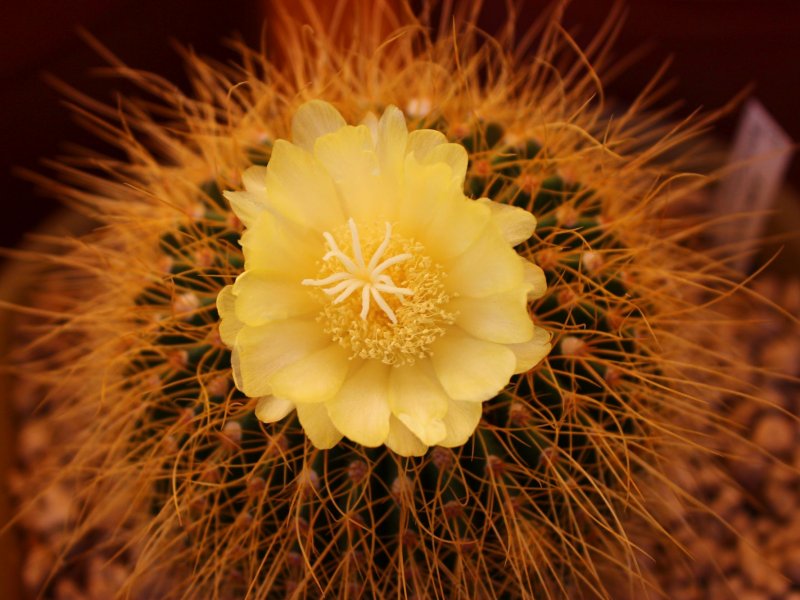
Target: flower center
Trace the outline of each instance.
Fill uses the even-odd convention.
[[[362,233],[351,217],[346,228],[336,234],[323,232],[329,251],[323,256],[319,277],[315,279],[303,279],[302,284],[316,289],[324,305],[319,318],[326,332],[344,347],[351,350],[353,357],[370,358],[397,366],[411,363],[430,354],[428,346],[444,332],[444,326],[454,321],[454,315],[445,309],[450,299],[444,288],[442,268],[424,254],[422,246],[413,240],[393,234],[391,224],[386,222],[382,228],[375,226],[364,228]]]
[[[372,298],[393,324],[398,322],[393,310],[387,303],[383,296],[384,292],[399,297],[415,293],[411,289],[397,287],[391,277],[384,272],[390,267],[413,257],[410,253],[399,254],[379,262],[384,255],[391,241],[391,224],[387,222],[384,240],[375,251],[367,264],[364,259],[357,227],[352,217],[348,222],[351,235],[353,256],[349,257],[340,249],[331,233],[327,232],[323,234],[331,250],[323,257],[324,262],[333,258],[338,259],[345,270],[336,272],[322,279],[304,279],[301,284],[312,286],[332,285],[322,291],[329,296],[337,295],[332,304],[338,304],[344,301],[356,290],[361,288],[361,320],[367,320]]]

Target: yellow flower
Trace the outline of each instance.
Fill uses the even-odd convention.
[[[319,448],[331,448],[344,436],[369,448],[385,444],[400,455],[421,455],[432,445],[453,447],[465,444],[479,423],[483,403],[505,388],[513,374],[529,370],[550,351],[549,334],[531,323],[527,300],[543,295],[546,286],[542,269],[519,256],[512,248],[532,236],[537,221],[527,211],[485,199],[471,200],[463,192],[468,157],[466,150],[432,129],[408,132],[403,113],[394,106],[362,125],[350,126],[330,104],[314,100],[300,107],[292,123],[293,143],[276,140],[268,167],[253,167],[244,172],[244,191],[225,194],[246,229],[241,238],[246,268],[233,285],[223,289],[218,298],[221,339],[232,348],[232,368],[236,386],[248,396],[259,398],[255,415],[264,422],[278,421],[294,410],[311,442]]]

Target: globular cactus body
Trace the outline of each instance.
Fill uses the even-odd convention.
[[[602,594],[601,571],[609,562],[625,569],[632,552],[621,518],[625,512],[648,516],[640,488],[657,475],[664,444],[680,445],[683,436],[672,417],[683,409],[703,415],[684,358],[703,351],[693,338],[674,333],[699,315],[684,290],[703,287],[702,256],[683,250],[658,216],[669,195],[679,196],[697,186],[689,176],[669,188],[670,166],[652,161],[675,142],[656,126],[646,136],[639,127],[648,120],[628,112],[608,131],[602,120],[602,107],[583,103],[592,93],[593,73],[549,79],[544,64],[559,57],[555,21],[549,27],[537,63],[523,68],[501,50],[476,50],[478,35],[466,27],[456,50],[446,38],[436,43],[417,31],[396,37],[397,53],[340,55],[327,38],[294,68],[300,82],[306,67],[316,74],[310,87],[287,83],[264,58],[244,49],[244,71],[226,70],[195,61],[199,100],[177,98],[171,108],[179,127],[168,130],[140,113],[135,129],[168,158],[159,162],[128,135],[122,141],[132,161],[113,165],[114,179],[88,174],[60,193],[87,207],[109,226],[72,251],[68,262],[86,277],[92,297],[79,300],[59,323],[65,332],[79,332],[86,353],[62,356],[63,387],[54,396],[53,419],[85,431],[69,440],[70,458],[61,478],[84,488],[76,532],[91,531],[101,519],[103,497],[124,498],[116,528],[96,548],[132,565],[123,594],[186,597],[559,597],[582,590]],[[216,297],[243,270],[239,223],[222,192],[241,187],[241,175],[250,164],[269,165],[273,137],[288,137],[287,120],[298,96],[327,98],[355,122],[387,106],[432,98],[437,108],[411,121],[412,128],[436,128],[470,152],[465,193],[526,209],[539,219],[535,235],[517,250],[545,269],[548,292],[530,307],[535,322],[553,334],[553,354],[532,371],[516,376],[503,393],[486,404],[475,435],[461,448],[436,448],[412,459],[345,441],[329,450],[314,449],[294,417],[267,425],[254,416],[254,402],[232,386],[230,351],[219,337]],[[459,77],[439,90],[434,74],[452,67]],[[289,31],[289,49],[301,57],[302,35]],[[227,93],[236,77],[245,77],[250,87]],[[486,81],[483,73],[494,66],[500,73]],[[415,50],[419,42],[429,50],[426,59]],[[364,73],[379,77],[369,88]],[[50,383],[51,373],[31,374]]]

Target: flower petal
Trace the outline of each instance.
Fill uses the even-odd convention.
[[[361,177],[365,174],[374,174],[378,167],[378,161],[374,151],[374,144],[370,131],[366,125],[352,126],[348,125],[334,132],[319,137],[315,143],[313,153],[319,162],[323,165],[335,182],[339,183]]]
[[[328,415],[325,405],[321,404],[312,404],[300,403],[296,408],[299,421],[305,433],[316,448],[321,449],[329,449],[333,447],[342,439],[342,435],[336,428]]]
[[[239,192],[226,191],[222,193],[229,202],[234,213],[246,227],[251,227],[260,213],[268,208],[266,186],[266,168],[261,166],[251,166],[241,175],[245,191]]]
[[[442,214],[441,220],[452,214],[454,205],[457,200],[463,197],[463,192],[460,187],[453,184],[449,177],[449,168],[445,165],[421,165],[412,154],[405,158],[404,172],[405,170],[404,183],[400,204],[398,208],[398,216],[405,227],[418,234],[427,231],[430,223],[437,214]]]
[[[424,239],[424,245],[431,255],[443,262],[448,262],[466,251],[478,238],[490,223],[490,213],[487,208],[465,197],[460,192],[447,209],[430,213],[427,234]]]
[[[331,104],[320,100],[312,100],[300,106],[294,116],[292,122],[292,139],[294,143],[311,153],[318,137],[336,131],[346,125],[344,118]]]
[[[237,335],[231,358],[236,386],[249,397],[269,396],[273,391],[268,381],[271,375],[286,366],[293,363],[329,343],[329,339],[321,330],[318,324],[312,320],[288,320],[271,323],[257,327],[243,327]]]
[[[246,227],[251,227],[255,222],[261,212],[267,209],[266,191],[259,194],[247,191],[242,192],[226,191],[223,194],[230,204],[232,211]]]
[[[381,171],[386,176],[388,180],[396,183],[400,181],[409,136],[404,115],[396,106],[391,105],[386,108],[377,125],[376,153]]]
[[[475,298],[464,296],[454,298],[449,305],[457,313],[456,324],[476,338],[504,344],[525,342],[533,336],[534,327],[527,306],[527,285],[520,285],[504,292],[480,298]]]
[[[412,154],[416,155],[418,162],[422,163],[434,148],[440,145],[448,143],[446,136],[442,133],[436,130],[428,129],[422,129],[409,132],[406,150],[406,154]]]
[[[481,419],[483,406],[482,403],[451,400],[449,404],[448,410],[444,418],[444,422],[446,430],[446,435],[437,445],[450,448],[461,446],[467,442],[475,431]]]
[[[367,360],[347,379],[338,394],[326,404],[330,418],[336,428],[352,441],[368,447],[374,447],[383,444],[389,432],[389,420],[391,414],[388,398],[388,390],[389,366],[378,361]]]
[[[501,391],[508,383],[516,365],[515,355],[509,348],[503,345],[474,338],[456,327],[452,327],[431,346],[432,355],[431,359],[438,378],[447,394],[454,400],[477,401],[481,402],[491,398]]]
[[[362,120],[360,124],[366,126],[369,130],[374,144],[377,145],[378,141],[378,119],[374,112],[369,111]]]
[[[218,295],[216,301],[217,310],[220,318],[219,329],[220,338],[224,344],[230,347],[234,345],[237,336],[243,325],[236,315],[235,310],[235,305],[236,299],[233,293],[233,285],[228,285],[223,288]]]
[[[465,148],[461,144],[448,143],[446,137],[439,131],[427,129],[413,131],[408,135],[407,154],[413,154],[418,162],[423,165],[446,164],[450,169],[452,180],[462,188],[468,164],[468,156]]]
[[[249,270],[241,274],[237,279],[233,287],[233,291],[236,296],[236,316],[244,323],[250,326],[258,326],[274,321],[283,320],[308,313],[319,309],[319,304],[301,283],[275,279],[261,272]]]
[[[422,161],[425,164],[432,164],[443,163],[448,165],[451,169],[453,180],[461,187],[464,183],[468,162],[468,155],[466,149],[459,144],[451,143],[439,145],[433,148]]]
[[[289,398],[298,403],[311,403],[325,401],[336,395],[344,381],[351,364],[345,350],[338,344],[334,343],[314,352],[279,370],[270,377],[269,381],[274,394]]]
[[[376,220],[383,212],[383,206],[387,199],[384,185],[381,185],[380,173],[373,140],[368,128],[364,124],[356,127],[346,126],[333,133],[318,137],[314,147],[314,155],[325,168],[333,179],[348,216],[352,217],[358,222],[370,222]]]
[[[429,447],[421,441],[400,421],[395,417],[391,415],[390,420],[389,434],[385,441],[386,446],[392,450],[397,454],[403,456],[423,456]]]
[[[255,414],[258,419],[265,423],[271,423],[276,422],[284,418],[294,410],[295,406],[293,402],[284,398],[282,398],[270,395],[258,398]]]
[[[312,154],[284,140],[277,140],[274,145],[267,171],[268,204],[272,209],[296,223],[321,231],[329,231],[346,221],[334,183],[326,170]]]
[[[262,193],[266,194],[266,175],[267,171],[266,167],[258,165],[254,165],[245,170],[242,176],[242,182],[246,191],[257,195]]]
[[[514,354],[516,358],[516,365],[513,373],[520,373],[525,372],[531,369],[535,366],[549,354],[552,348],[550,341],[551,337],[550,333],[543,329],[535,326],[533,335],[531,339],[523,343],[507,345]]]
[[[447,410],[449,398],[441,386],[429,360],[415,362],[414,365],[392,368],[389,383],[389,401],[392,413],[424,443],[430,446],[438,443],[445,435],[444,425],[441,420]]]
[[[315,276],[318,270],[317,262],[324,253],[324,238],[318,233],[295,225],[280,217],[264,211],[259,216],[255,223],[244,232],[240,241],[243,251],[247,269],[267,273],[284,280],[299,282],[306,278]]]
[[[501,236],[497,228],[487,227],[474,243],[462,254],[455,258],[449,269],[446,284],[449,291],[466,296],[483,297],[508,290],[523,282],[523,267],[518,255]]]
[[[529,286],[527,294],[528,300],[535,300],[542,297],[545,293],[547,289],[546,277],[544,271],[537,265],[523,258],[522,260],[523,268],[523,275],[525,283]]]
[[[486,205],[492,210],[492,220],[499,228],[504,239],[513,247],[529,239],[533,234],[537,225],[537,220],[530,212],[521,208],[493,201],[487,198],[482,198],[477,201]]]
[[[487,207],[465,197],[461,186],[456,184],[448,175],[448,167],[442,164],[422,165],[411,155],[406,157],[404,183],[398,215],[405,231],[424,245],[426,252],[437,261],[443,262],[462,253],[474,242],[490,223],[491,212]]]

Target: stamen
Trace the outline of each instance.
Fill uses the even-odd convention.
[[[369,295],[369,286],[364,286],[362,293],[362,309],[360,315],[362,320],[366,321],[370,306]]]
[[[371,272],[374,269],[378,261],[386,250],[390,242],[391,234],[391,224],[388,222],[386,222],[386,231],[384,239],[371,258],[368,268]]]
[[[383,284],[376,284],[372,287],[382,292],[386,292],[398,295],[413,295],[413,290],[406,288],[397,288],[399,287]]]
[[[358,282],[354,281],[351,281],[346,289],[335,299],[334,298],[333,304],[338,304],[344,301],[348,297],[352,294],[352,292],[356,290],[359,286]]]
[[[372,295],[376,302],[379,306],[387,315],[392,323],[396,323],[397,321],[396,315],[386,302],[380,293],[375,287],[371,287],[371,291]],[[365,286],[365,290],[367,289]]]
[[[329,232],[324,232],[323,236],[329,244],[330,250],[322,259],[326,261],[333,257],[337,257],[351,274],[358,269],[351,259],[340,250],[333,237]]]
[[[443,268],[426,255],[424,246],[393,231],[391,223],[360,228],[352,218],[335,235],[325,232],[325,253],[318,279],[303,279],[302,284],[317,288],[322,305],[318,319],[325,332],[350,353],[352,358],[376,360],[395,366],[409,365],[432,354],[431,346],[455,320],[455,313],[448,309],[449,298],[444,281],[446,276]],[[378,308],[377,314],[372,309],[373,302]]]
[[[332,296],[337,294],[346,288],[350,286],[353,282],[352,278],[347,278],[347,279],[330,288],[322,290],[324,293]]]
[[[339,272],[320,280],[309,279],[305,279],[301,282],[302,285],[321,286],[327,285],[350,278],[349,273]]]
[[[363,268],[365,267],[365,263],[363,257],[357,228],[354,221],[351,216],[348,222],[351,234],[353,250],[355,255],[356,261],[359,266]]]
[[[327,243],[329,250],[323,257],[324,262],[334,258],[338,259],[346,270],[334,273],[322,279],[302,279],[302,285],[322,287],[335,284],[322,290],[328,296],[338,295],[331,303],[338,304],[344,301],[358,288],[362,288],[362,305],[360,315],[361,319],[367,321],[372,297],[393,324],[397,323],[397,316],[380,292],[392,294],[399,298],[415,294],[413,289],[397,287],[390,277],[382,272],[386,269],[413,258],[411,253],[402,253],[389,258],[379,263],[390,244],[392,229],[390,222],[386,222],[385,237],[366,264],[363,256],[358,229],[354,220],[350,217],[348,224],[352,242],[353,259],[341,250],[331,232],[324,232],[323,236]]]
[[[377,275],[387,268],[396,264],[412,258],[412,254],[405,253],[393,257],[386,260],[376,267],[371,271],[373,275]]]

